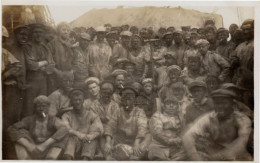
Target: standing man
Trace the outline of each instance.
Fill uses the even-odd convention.
[[[215,76],[219,76],[218,77],[221,82],[224,82],[228,80],[229,78],[230,68],[230,64],[221,56],[217,53],[210,51],[209,50],[210,44],[207,40],[201,39],[199,40],[198,40],[196,44],[198,48],[199,53],[202,55],[202,60],[204,67],[208,73],[209,73]]]
[[[105,27],[101,26],[103,27],[98,27],[96,30],[97,34],[97,38],[95,42],[89,46],[88,54],[90,66],[90,72],[92,75],[90,76],[94,76],[97,77],[101,80],[105,79],[109,74],[111,69],[112,69],[111,65],[109,63],[110,58],[112,55],[112,50],[108,43],[105,41],[105,37],[106,33]]]
[[[216,39],[216,34],[217,30],[215,26],[209,25],[205,27],[205,33],[206,39],[209,43],[210,44],[209,49],[211,51],[215,51],[218,45],[217,38]]]
[[[43,43],[45,28],[45,26],[41,24],[33,24],[29,27],[31,27],[32,35],[32,41],[25,46],[25,56],[27,68],[27,80],[29,85],[31,85],[31,88],[27,89],[26,96],[26,100],[24,114],[27,115],[32,115],[33,113],[33,99],[40,95],[47,95],[47,79],[49,75],[53,72],[53,68],[54,62],[51,54],[49,50]]]

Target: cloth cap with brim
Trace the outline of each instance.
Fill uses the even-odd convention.
[[[191,82],[188,86],[189,91],[190,90],[195,87],[202,87],[206,89],[207,87],[205,82],[201,81],[195,81]]]
[[[120,34],[120,36],[125,36],[132,37],[133,33],[132,35],[132,32],[128,31],[122,31]]]
[[[139,35],[135,34],[133,35],[132,36],[132,40],[136,38],[142,41],[144,39]]]
[[[212,31],[215,33],[217,32],[217,28],[215,26],[209,25],[205,27],[205,31],[206,33]]]
[[[182,31],[178,30],[177,30],[172,33],[173,35],[173,36],[178,34],[182,35]]]
[[[215,25],[215,24],[214,20],[209,19],[205,21],[205,26],[210,25]]]
[[[173,71],[176,71],[181,72],[181,68],[179,66],[175,65],[170,65],[172,66],[167,67],[167,73],[169,73]]]
[[[228,88],[232,89],[236,89],[241,91],[245,91],[248,90],[244,88],[236,85],[232,83],[225,83],[221,85],[220,88],[223,89],[230,89]]]
[[[91,41],[91,36],[87,33],[82,32],[80,35],[80,36],[82,39]]]
[[[112,76],[117,77],[115,76],[122,75],[126,75],[127,73],[127,71],[121,69],[117,69],[112,72]]]
[[[229,34],[229,31],[227,29],[223,28],[219,28],[217,31],[217,35],[220,33],[224,33]]]
[[[142,83],[143,85],[147,83],[153,83],[153,82],[152,78],[144,78],[142,81]]]
[[[94,77],[90,77],[86,79],[84,83],[85,83],[87,87],[90,83],[96,83],[98,86],[100,84],[100,80],[98,78]]]
[[[189,31],[191,28],[191,26],[183,26],[180,28],[184,31]]]
[[[214,91],[209,95],[213,98],[219,97],[223,97],[236,98],[236,94],[233,92],[229,90],[225,89],[218,89]]]
[[[173,36],[173,33],[172,32],[168,32],[164,34],[163,34],[162,38],[164,39],[165,37],[169,35],[172,36]]]
[[[244,21],[241,26],[241,29],[246,29],[255,27],[254,26],[254,20],[252,19],[248,19]]]
[[[16,34],[22,30],[29,30],[29,27],[26,25],[20,25],[14,28],[14,33]]]
[[[121,58],[117,59],[114,65],[114,66],[119,64],[128,62],[129,60],[126,58]]]
[[[100,26],[96,28],[96,32],[106,32],[106,28],[104,26]]]
[[[122,89],[121,89],[119,93],[120,93],[121,96],[124,92],[130,91],[128,92],[132,91],[135,95],[136,97],[137,95],[137,93],[135,89],[131,86],[127,86],[125,87]]]
[[[44,31],[46,30],[46,26],[44,24],[38,23],[34,23],[36,24],[30,24],[29,26],[31,31],[32,30],[40,29]]]
[[[115,31],[110,31],[112,32],[108,32],[106,35],[107,38],[116,37],[117,37],[117,32]]]
[[[82,87],[76,87],[72,89],[69,93],[69,97],[71,98],[73,93],[77,91],[78,91],[82,92],[84,97],[86,97],[86,93]]]
[[[209,42],[207,40],[203,39],[199,39],[198,41],[197,39],[196,46],[206,45],[209,45]]]

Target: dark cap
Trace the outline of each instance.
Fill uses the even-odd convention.
[[[78,91],[82,92],[84,97],[86,97],[86,93],[82,87],[76,87],[72,89],[69,93],[69,97],[71,98],[73,93],[77,91]]]
[[[236,94],[233,92],[229,90],[225,89],[218,89],[214,91],[209,95],[213,98],[220,97],[225,97],[236,98]]]
[[[46,30],[46,26],[44,24],[38,23],[33,23],[35,24],[30,24],[29,26],[31,30],[40,29],[44,30],[45,31]]]
[[[227,34],[228,36],[229,32],[227,29],[223,28],[219,28],[217,31],[217,36],[219,33],[223,33],[222,32]]]
[[[201,81],[194,81],[190,83],[188,87],[189,91],[190,90],[195,87],[202,87],[206,89],[207,87],[205,82]]]
[[[173,33],[171,32],[165,32],[167,33],[163,34],[162,38],[164,39],[165,37],[169,35],[173,36]]]
[[[135,89],[131,86],[127,86],[125,87],[122,89],[121,89],[119,93],[121,94],[119,95],[121,95],[128,90],[131,90],[135,95],[136,97],[137,95],[137,93]]]
[[[20,25],[14,28],[14,34],[16,34],[20,32],[22,30],[29,30],[29,27],[26,25]]]
[[[244,88],[236,85],[233,83],[225,83],[221,85],[220,88],[221,89],[230,89],[228,88],[232,89],[236,89],[242,91],[248,90]]]

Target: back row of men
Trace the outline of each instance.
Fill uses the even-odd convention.
[[[240,29],[235,25],[230,26],[231,41],[227,41],[230,32],[223,28],[216,29],[212,21],[207,21],[204,28],[198,29],[185,29],[179,31],[169,27],[166,32],[160,28],[157,35],[150,28],[140,30],[139,36],[136,28],[124,26],[123,31],[118,28],[98,27],[94,32],[93,28],[77,28],[72,31],[67,23],[60,23],[57,28],[57,35],[52,35],[51,30],[42,24],[33,24],[26,26],[19,26],[14,31],[14,39],[11,43],[5,42],[9,33],[2,32],[4,42],[2,71],[3,79],[3,102],[4,132],[11,125],[9,132],[11,139],[14,143],[18,159],[39,158],[55,159],[59,157],[65,159],[79,158],[88,159],[99,158],[123,160],[127,159],[144,160],[251,160],[251,155],[246,152],[242,155],[240,151],[251,150],[252,138],[248,140],[251,131],[253,88],[254,20],[245,20]],[[212,151],[206,149],[209,143],[213,146]],[[205,131],[208,126],[215,126],[209,131]],[[7,134],[4,142],[10,142]],[[3,148],[8,150],[8,145]],[[244,147],[249,144],[249,148]]]

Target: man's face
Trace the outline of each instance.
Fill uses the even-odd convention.
[[[90,41],[85,39],[80,38],[79,43],[80,43],[80,47],[83,49],[86,49],[89,45]]]
[[[83,108],[84,96],[82,93],[76,93],[78,94],[74,94],[71,100],[73,107],[73,109],[77,111],[82,109]]]
[[[204,87],[200,87],[196,86],[192,88],[191,87],[190,93],[191,91],[192,96],[194,99],[194,101],[200,103],[205,96],[206,94],[206,89]]]
[[[115,79],[115,83],[117,87],[117,88],[121,89],[123,86],[125,82],[125,80],[124,75],[120,74],[121,75],[117,75]]]
[[[148,37],[148,33],[146,32],[140,32],[140,37],[142,37],[145,41]]]
[[[36,114],[40,116],[42,116],[43,112],[46,116],[48,114],[48,110],[50,106],[49,104],[45,103],[40,103],[36,104],[35,108],[36,106]]]
[[[71,78],[67,77],[61,79],[61,83],[60,83],[62,88],[65,92],[69,92],[72,88],[73,82],[74,81],[72,77]]]
[[[177,115],[178,111],[178,103],[174,101],[165,101],[164,104],[164,110],[163,111],[168,114],[173,115]]]
[[[100,87],[96,84],[98,83],[91,83],[93,84],[89,84],[88,89],[89,87],[89,92],[92,97],[97,97],[99,95]]]
[[[126,70],[128,74],[131,75],[134,73],[134,66],[130,64],[129,65],[125,65],[125,72]]]
[[[209,92],[211,92],[217,89],[218,89],[219,85],[219,83],[216,78],[212,77],[209,77],[206,82],[207,88]]]
[[[152,42],[152,46],[158,49],[161,47],[161,41],[160,40]]]
[[[152,93],[153,88],[152,83],[145,83],[144,86],[144,92],[148,95]]]
[[[202,44],[198,47],[198,50],[202,55],[206,55],[208,51],[209,47],[209,44]]]
[[[187,34],[185,35],[184,36],[184,40],[186,45],[190,45],[190,36],[191,35]]]
[[[182,42],[182,38],[181,34],[177,33],[178,34],[174,34],[173,40],[174,38],[175,43],[180,44]]]
[[[131,111],[133,108],[135,101],[135,95],[133,91],[131,90],[125,90],[127,91],[123,91],[122,94],[121,98],[121,102],[124,107],[124,110],[129,111]]]
[[[175,88],[177,89],[173,89],[172,94],[173,92],[173,96],[177,98],[177,100],[181,101],[182,100],[185,93],[184,88],[183,89],[181,88]]]
[[[210,42],[214,42],[216,38],[216,34],[212,31],[208,31],[206,34],[206,39]]]
[[[115,44],[116,39],[112,37],[108,37],[107,40],[111,48],[112,46],[112,49]]]
[[[229,28],[229,31],[232,37],[233,37],[234,33],[238,28],[238,26],[233,26]]]
[[[198,39],[198,36],[196,35],[191,35],[190,40],[189,42],[190,46],[195,46]]]
[[[164,39],[167,46],[173,45],[172,44],[173,39],[172,35],[168,35],[164,37],[166,38]]]
[[[181,73],[179,72],[181,71],[173,70],[171,71],[170,71],[168,75],[172,83],[173,82],[174,83],[178,81]]]
[[[141,48],[141,40],[137,38],[134,38],[132,41],[132,47],[135,49],[139,48],[140,46]]]
[[[217,117],[220,119],[225,119],[229,117],[233,112],[233,108],[232,107],[233,103],[233,99],[232,98],[224,97],[215,97],[214,99],[213,97],[214,109],[217,114]]]
[[[28,30],[22,29],[24,30],[21,30],[17,33],[16,38],[19,44],[24,44],[28,42]]]
[[[105,36],[105,32],[97,32],[97,39],[100,43],[101,42],[104,40]]]
[[[70,29],[66,26],[62,26],[59,31],[60,37],[65,40],[69,39]]]
[[[123,36],[121,37],[122,43],[123,45],[127,47],[131,46],[130,45],[130,42],[131,38],[127,36]]]
[[[245,28],[247,29],[243,29],[244,37],[246,40],[249,40],[254,37],[254,32],[253,28]]]
[[[191,57],[189,58],[188,59],[188,69],[192,70],[193,71],[199,70],[201,65],[200,58],[196,57]]]
[[[228,34],[224,32],[219,33],[217,36],[219,37],[217,39],[222,43],[223,42],[227,42]]]
[[[43,42],[44,38],[43,33],[44,35],[44,31],[41,29],[37,28],[33,30],[33,40],[38,43]]]
[[[131,27],[130,32],[134,34],[138,34],[138,29],[134,28],[132,28]]]
[[[108,104],[111,100],[111,98],[113,94],[113,88],[112,84],[108,83],[105,83],[101,88],[101,99],[104,103]]]

